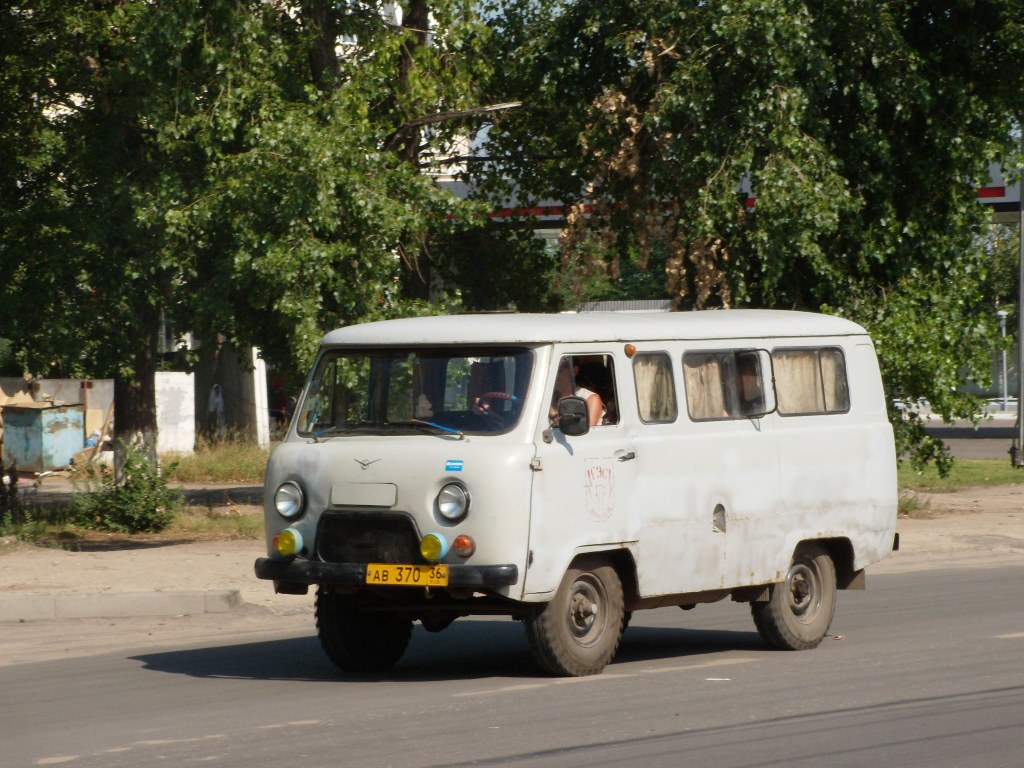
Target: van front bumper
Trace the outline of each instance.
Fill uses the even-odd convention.
[[[310,585],[315,584],[359,586],[366,584],[366,565],[357,563],[333,563],[301,559],[283,559],[266,557],[255,560],[255,575],[261,579]],[[448,588],[494,589],[513,585],[518,581],[518,567],[512,563],[486,566],[448,565],[449,580]]]

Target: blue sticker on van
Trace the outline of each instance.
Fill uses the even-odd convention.
[[[463,468],[464,460],[458,460],[450,459],[446,461],[445,471],[454,472],[461,472]]]

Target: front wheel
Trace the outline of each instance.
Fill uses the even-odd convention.
[[[751,602],[752,615],[759,634],[772,647],[782,650],[804,650],[817,647],[828,632],[834,613],[836,602],[836,577],[834,564],[826,549],[818,544],[805,544],[798,548],[784,582],[772,585],[770,599],[766,602]]]
[[[411,637],[412,622],[409,617],[396,613],[368,611],[356,605],[351,598],[328,591],[322,585],[318,590],[316,601],[316,624],[320,642],[329,659],[343,671],[355,673],[372,673],[385,671],[393,667],[405,652]]]
[[[527,619],[526,628],[531,650],[538,663],[547,671],[556,675],[579,676],[598,674],[612,660],[618,647],[625,624],[623,589],[617,572],[611,566],[600,566],[592,569],[571,568],[564,577],[552,601],[536,609]]]

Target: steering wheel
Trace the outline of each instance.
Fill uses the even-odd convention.
[[[495,391],[486,393],[477,398],[472,407],[474,413],[481,415],[485,415],[494,416],[500,418],[500,414],[496,413],[491,406],[492,402],[501,401],[513,401],[517,400],[516,396],[506,392]]]

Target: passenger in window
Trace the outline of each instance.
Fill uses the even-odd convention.
[[[575,367],[576,395],[586,401],[590,426],[595,426],[604,424],[608,414],[604,399],[599,392],[603,391],[607,392],[607,387],[603,379],[607,378],[607,369],[599,363],[590,363],[583,365],[579,365]]]

